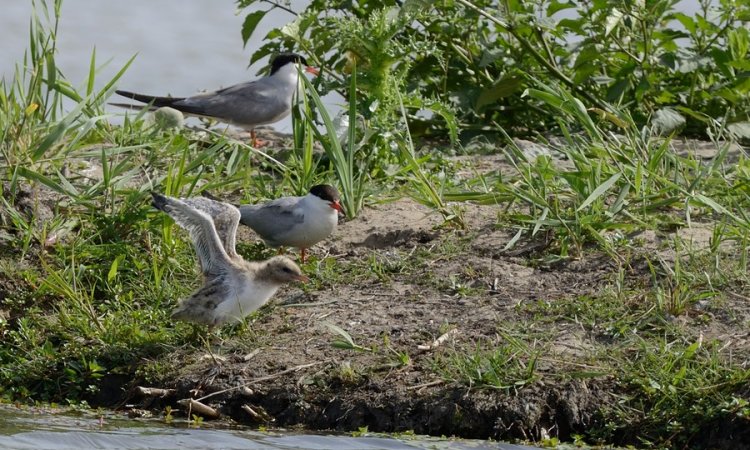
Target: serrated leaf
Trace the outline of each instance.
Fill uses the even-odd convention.
[[[256,11],[247,15],[243,23],[241,32],[243,41],[243,47],[246,46],[251,37],[257,27],[259,23],[265,15],[267,11]]]

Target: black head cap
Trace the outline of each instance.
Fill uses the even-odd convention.
[[[310,189],[310,193],[326,201],[333,202],[337,202],[341,199],[338,191],[334,186],[328,185],[323,184],[314,186]]]
[[[294,53],[281,53],[274,58],[271,64],[271,70],[270,74],[272,75],[284,66],[289,63],[300,63],[305,66],[309,65],[306,59],[302,56],[298,54]]]

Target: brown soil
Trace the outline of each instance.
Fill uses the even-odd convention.
[[[193,347],[174,350],[170,356],[171,372],[154,382],[158,388],[173,388],[177,391],[164,398],[139,396],[133,388],[123,399],[121,388],[131,380],[121,376],[102,385],[98,403],[117,398],[124,409],[162,411],[167,404],[180,411],[176,399],[195,398],[241,423],[347,431],[367,426],[370,431],[413,431],[420,434],[502,439],[540,439],[555,435],[563,440],[602,424],[602,409],[618,400],[623,388],[608,374],[577,379],[555,376],[562,369],[595,372],[602,367],[589,367],[590,355],[607,347],[602,338],[569,321],[550,323],[534,317],[522,306],[598,294],[613,283],[617,269],[608,256],[591,254],[580,260],[541,264],[535,259],[545,242],[526,242],[509,251],[504,249],[515,231],[497,227],[498,206],[461,205],[467,226],[465,230],[443,229],[440,215],[407,198],[366,208],[356,219],[342,223],[334,236],[311,250],[320,262],[317,274],[323,285],[306,291],[294,286],[281,291],[245,329],[236,329],[233,337],[214,348],[215,358]],[[526,337],[539,334],[538,342],[524,341],[531,349],[541,351],[534,370],[540,375],[528,384],[502,389],[471,386],[439,376],[441,365],[455,354],[470,354],[479,346],[507,345],[520,334]],[[748,350],[748,333],[737,333],[736,324],[750,320],[750,307],[744,297],[727,297],[727,310],[733,311],[733,317],[718,317],[701,331],[742,351]],[[675,255],[659,243],[672,237],[645,231],[641,237],[645,250],[659,252],[666,260]],[[699,224],[688,231],[675,231],[698,246],[707,246],[711,227]],[[328,323],[344,329],[364,351],[336,348],[331,343],[341,337],[331,331]],[[327,280],[325,262],[329,256],[342,266],[356,267],[339,279]],[[479,171],[504,170],[496,154],[473,159]],[[738,433],[742,424],[724,423],[705,431],[708,443],[714,436]],[[649,275],[646,267],[635,264],[628,276],[635,283]],[[426,350],[420,350],[451,329],[456,329],[440,346]],[[253,233],[243,228],[238,241],[254,242]],[[51,214],[51,205],[28,204],[28,208],[48,208],[42,213]],[[409,356],[407,364],[399,364],[398,354]],[[632,442],[632,436],[622,436],[622,442]]]
[[[614,280],[614,267],[609,258],[592,256],[551,266],[531,267],[529,260],[503,250],[512,234],[496,227],[496,207],[465,205],[468,231],[440,230],[441,218],[408,198],[365,209],[359,218],[342,224],[333,238],[312,250],[320,258],[330,255],[341,264],[366,264],[371,258],[386,266],[417,252],[453,244],[465,246],[459,250],[426,262],[416,271],[391,271],[385,280],[360,275],[305,293],[294,287],[281,292],[250,326],[251,342],[240,345],[231,339],[220,346],[218,364],[206,353],[188,349],[174,354],[175,373],[162,386],[177,388],[176,398],[197,397],[239,422],[349,431],[367,426],[370,431],[394,432],[411,430],[423,434],[502,439],[540,439],[551,435],[569,440],[572,434],[585,432],[600,421],[602,408],[616,400],[622,389],[610,375],[573,380],[554,376],[560,370],[597,370],[587,366],[589,353],[602,348],[601,338],[572,323],[538,323],[521,305],[597,294]],[[473,352],[478,343],[503,344],[519,329],[527,336],[540,333],[542,357],[536,362],[540,380],[510,389],[472,388],[440,378],[436,373],[442,356]],[[357,344],[375,351],[344,350],[330,345],[338,337],[325,324],[333,324],[347,331]],[[435,350],[419,350],[453,327],[458,331]],[[705,331],[736,343],[736,335],[718,325]],[[163,408],[165,402],[131,397],[141,407]],[[394,352],[409,354],[410,364],[398,366]],[[468,287],[470,292],[462,297],[450,286],[458,284]],[[635,278],[646,276],[645,267],[631,274]],[[247,406],[260,415],[256,417],[248,413]],[[239,239],[253,239],[249,231]],[[745,318],[750,313],[744,305]]]
[[[592,424],[602,403],[608,401],[611,380],[601,379],[553,383],[539,382],[517,390],[473,389],[444,381],[435,374],[436,355],[473,350],[478,342],[503,343],[500,331],[521,325],[529,318],[516,311],[518,303],[596,293],[609,279],[608,266],[597,259],[565,265],[552,270],[530,268],[518,256],[501,256],[510,234],[494,229],[495,207],[468,206],[465,213],[471,232],[437,230],[441,218],[413,201],[404,199],[366,209],[358,219],[341,224],[335,236],[313,250],[321,258],[328,252],[342,264],[357,264],[374,257],[386,266],[389,259],[408,258],[408,254],[452,241],[467,242],[467,251],[425,263],[425,267],[406,275],[391,273],[388,280],[378,282],[368,275],[305,293],[294,287],[278,293],[271,306],[250,325],[253,342],[241,348],[232,339],[220,345],[218,365],[206,352],[187,350],[174,355],[177,375],[162,387],[177,387],[176,398],[201,397],[224,390],[228,391],[203,400],[240,422],[256,421],[242,406],[265,410],[275,426],[301,425],[319,429],[352,430],[366,426],[372,431],[413,431],[423,434],[486,438],[537,438],[550,435],[567,436]],[[587,348],[576,330],[565,330],[557,338],[559,364]],[[375,348],[374,352],[337,349],[330,344],[337,336],[327,328],[327,322],[346,330],[359,346]],[[418,350],[452,327],[457,330],[453,338],[433,350]],[[461,296],[450,292],[441,281],[452,279],[471,288],[471,295]],[[410,355],[411,364],[396,366],[395,351]],[[538,364],[553,369],[553,363]]]

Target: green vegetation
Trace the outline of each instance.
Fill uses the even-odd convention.
[[[324,76],[304,82],[295,110],[291,148],[266,153],[219,134],[162,127],[142,115],[129,116],[121,126],[110,125],[102,108],[128,64],[96,91],[97,55],[91,55],[89,76],[81,92],[72,86],[55,65],[57,29],[62,0],[35,2],[28,50],[11,80],[0,82],[0,336],[0,396],[7,401],[77,403],[96,400],[105,378],[165,381],[204,343],[193,340],[193,327],[168,319],[175,300],[192,290],[197,274],[189,239],[148,204],[150,189],[177,196],[199,195],[202,191],[247,202],[305,192],[315,183],[332,182],[340,188],[348,217],[356,221],[365,206],[408,196],[440,217],[435,238],[408,248],[357,248],[342,256],[313,257],[302,269],[313,278],[305,292],[327,292],[346,285],[364,288],[409,285],[390,300],[408,305],[427,294],[453,307],[434,337],[423,327],[400,334],[383,329],[372,331],[329,317],[318,334],[340,357],[327,372],[334,381],[309,376],[311,386],[358,388],[369,378],[421,370],[437,384],[511,394],[533,386],[588,382],[607,387],[607,398],[592,425],[570,439],[682,448],[714,424],[750,421],[747,395],[749,350],[731,344],[748,326],[750,215],[750,161],[736,143],[748,138],[750,106],[749,5],[743,1],[700,2],[701,12],[693,18],[676,11],[676,0],[633,2],[627,10],[614,1],[444,2],[339,2],[315,0],[292,23],[271,32],[253,61],[281,49],[300,51],[324,68]],[[558,286],[500,291],[514,279],[488,280],[495,262],[548,272],[579,263],[586,288]],[[219,333],[242,351],[268,338],[262,328],[242,326]],[[704,138],[714,150],[708,157],[678,149],[677,132]],[[329,89],[343,92],[348,103],[345,116],[332,118],[319,99]],[[496,230],[509,232],[500,250],[491,254],[475,241]],[[468,214],[480,204],[492,208],[491,225],[473,229]],[[456,329],[459,337],[418,355],[413,347]],[[249,260],[273,254],[262,246],[240,241],[237,248]],[[265,13],[250,12],[242,32],[246,42]],[[546,150],[533,155],[517,136],[530,136]],[[585,276],[606,265],[606,278],[595,283]],[[705,230],[703,244],[692,242],[685,230]],[[277,327],[278,334],[297,332],[289,320]],[[240,0],[240,7],[277,4],[255,0]],[[482,157],[499,156],[489,169],[481,167]],[[492,314],[470,322],[474,308]],[[577,16],[558,20],[560,12],[573,10]],[[490,260],[490,267],[472,262],[472,257]],[[482,329],[462,339],[460,332]],[[248,320],[262,322],[263,312]]]
[[[666,132],[683,125],[686,133],[706,136],[706,123],[715,121],[747,139],[750,108],[747,54],[750,34],[746,25],[750,18],[750,6],[744,0],[698,1],[699,11],[694,17],[681,12],[678,0],[660,0],[624,3],[616,0],[599,0],[582,2],[541,0],[523,1],[458,0],[447,2],[416,0],[378,2],[315,0],[303,10],[291,10],[297,19],[267,34],[268,42],[253,54],[253,62],[280,49],[298,49],[338,74],[349,73],[355,60],[362,83],[363,111],[375,124],[393,122],[394,86],[408,92],[410,107],[431,109],[439,114],[448,109],[460,121],[463,133],[480,129],[511,130],[515,133],[547,132],[556,125],[556,114],[537,99],[524,97],[525,89],[557,83],[584,101],[587,107],[609,111],[611,106],[628,110],[639,128],[647,123]],[[242,33],[246,42],[268,10],[279,5],[261,0],[237,0],[239,7],[258,6],[247,18]],[[433,132],[454,131],[451,119],[426,122]],[[329,89],[339,89],[347,84],[344,76],[331,76]]]

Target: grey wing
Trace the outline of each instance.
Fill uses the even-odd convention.
[[[202,271],[206,277],[215,277],[225,272],[227,268],[232,263],[219,238],[213,220],[208,214],[193,207],[180,200],[155,193],[152,193],[154,206],[170,215],[181,227],[188,231],[193,241]]]
[[[250,227],[263,239],[273,246],[284,245],[279,240],[285,235],[304,223],[304,214],[301,208],[298,207],[299,197],[284,197],[262,205],[241,205],[239,209],[241,214],[241,223]]]
[[[203,116],[219,118],[239,125],[262,124],[274,122],[290,108],[291,96],[288,100],[283,95],[279,95],[278,86],[272,83],[270,79],[266,78],[260,80],[238,84],[221,90],[189,97],[174,103],[174,107],[188,113]]]
[[[204,197],[194,197],[181,200],[186,204],[209,215],[212,219],[219,238],[228,256],[233,259],[237,257],[236,248],[236,234],[237,228],[240,218],[240,212],[236,207],[230,204]]]

